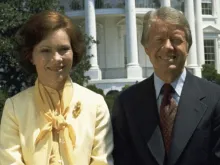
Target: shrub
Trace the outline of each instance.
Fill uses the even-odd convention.
[[[215,81],[215,80],[217,73],[216,69],[215,69],[214,65],[209,64],[205,64],[201,67],[203,67],[202,70],[202,77],[210,81]]]
[[[216,70],[214,65],[209,64],[205,64],[201,67],[203,67],[202,72],[202,77],[208,80],[209,81],[213,82],[220,85],[220,74],[217,73],[217,70]]]
[[[105,96],[105,100],[108,106],[110,114],[111,114],[114,103],[116,97],[109,95],[107,96]]]
[[[122,92],[123,91],[130,87],[131,86],[127,84],[122,88]]]
[[[116,98],[119,94],[120,92],[117,90],[111,90],[106,94],[105,99],[105,100],[108,106],[110,113],[111,114],[114,103],[114,102]]]
[[[3,109],[5,102],[5,101],[7,98],[8,97],[7,92],[6,92],[2,90],[0,90],[0,119],[1,121],[1,117]]]
[[[103,97],[104,95],[104,93],[102,89],[98,88],[93,84],[92,85],[88,85],[85,87],[97,93],[102,95]]]

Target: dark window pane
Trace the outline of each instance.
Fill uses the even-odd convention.
[[[204,47],[205,61],[206,64],[213,64],[214,66],[215,62],[215,47],[214,40],[210,40],[210,39],[208,40],[204,40]]]
[[[202,3],[202,14],[205,15],[212,15],[212,3]]]

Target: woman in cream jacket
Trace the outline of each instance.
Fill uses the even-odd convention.
[[[45,11],[31,17],[18,32],[19,45],[18,49],[21,65],[30,72],[36,72],[38,76],[34,86],[27,89],[8,99],[7,100],[4,107],[0,131],[0,165],[97,165],[113,165],[111,154],[113,148],[112,131],[110,118],[107,106],[102,96],[95,93],[73,82],[69,76],[70,70],[79,62],[84,49],[84,41],[80,32],[70,19],[60,13],[51,11]]]

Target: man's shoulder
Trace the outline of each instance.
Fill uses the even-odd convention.
[[[195,87],[200,88],[201,91],[206,94],[211,93],[211,94],[215,94],[215,93],[219,95],[220,95],[220,85],[217,84],[213,82],[207,80],[203,78],[198,77],[193,75],[192,78],[193,76],[194,86],[197,86]]]
[[[132,99],[136,97],[141,97],[139,96],[143,93],[147,93],[147,89],[152,82],[152,79],[151,78],[147,78],[147,79],[142,80],[144,81],[139,82],[136,84],[132,85],[120,93],[119,97],[122,99]]]

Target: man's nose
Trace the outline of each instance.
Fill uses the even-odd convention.
[[[167,39],[164,46],[169,49],[173,49],[174,48],[172,43],[170,39]]]

